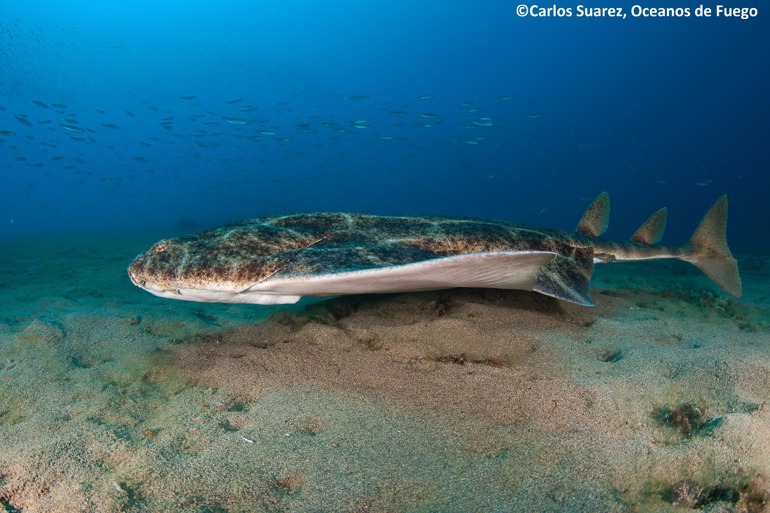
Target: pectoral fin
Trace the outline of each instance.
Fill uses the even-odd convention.
[[[590,296],[589,289],[590,281],[593,271],[593,251],[589,249],[576,249],[573,255],[558,255],[553,260],[542,267],[535,281],[533,291],[567,301],[586,306],[594,306],[595,304]]]

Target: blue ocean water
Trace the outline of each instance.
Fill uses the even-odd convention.
[[[430,214],[486,217],[571,229],[590,199],[605,189],[611,193],[614,209],[608,236],[624,239],[652,212],[665,205],[671,209],[666,243],[684,242],[707,207],[723,192],[731,198],[730,238],[734,251],[766,251],[770,216],[767,203],[770,128],[768,12],[757,1],[758,16],[744,20],[734,17],[639,18],[629,14],[626,19],[577,17],[572,2],[573,17],[518,17],[515,2],[310,1],[132,2],[57,1],[29,2],[10,0],[0,5],[0,141],[0,239],[70,234],[135,233],[211,226],[238,219],[296,211],[350,211],[383,214]]]
[[[768,281],[770,153],[770,7],[756,0],[703,4],[678,0],[620,3],[626,18],[578,16],[577,1],[543,5],[497,0],[262,0],[184,1],[2,0],[0,12],[0,512],[338,511],[443,512],[553,511],[558,512],[764,511],[770,502],[770,417],[766,405],[770,389]],[[608,238],[624,240],[654,211],[669,206],[665,245],[684,244],[704,213],[722,193],[730,197],[729,239],[743,277],[743,298],[728,297],[695,268],[681,261],[600,266],[591,281],[595,309],[523,291],[465,290],[301,301],[296,305],[207,304],[158,298],[133,286],[125,268],[157,240],[251,217],[318,211],[484,217],[572,231],[590,200],[608,190],[613,202]],[[635,16],[648,7],[689,10],[689,16]],[[712,8],[712,17],[696,16],[698,8]]]

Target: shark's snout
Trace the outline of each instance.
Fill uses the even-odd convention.
[[[181,252],[174,245],[172,240],[161,240],[146,251],[137,256],[128,267],[128,276],[134,285],[149,291],[168,289],[174,279],[176,270],[182,259]]]

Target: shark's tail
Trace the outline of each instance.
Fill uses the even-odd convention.
[[[705,215],[685,248],[686,254],[681,259],[689,262],[696,266],[725,292],[736,297],[742,297],[742,285],[737,262],[732,255],[727,243],[726,234],[728,211],[728,204],[727,195],[722,195]]]

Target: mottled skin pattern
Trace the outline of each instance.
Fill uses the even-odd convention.
[[[351,271],[384,268],[460,254],[496,251],[549,251],[557,253],[557,257],[542,269],[534,290],[561,298],[566,284],[587,296],[594,259],[602,260],[658,258],[681,254],[681,250],[657,247],[630,242],[615,243],[582,234],[482,219],[434,217],[395,217],[334,213],[314,213],[262,218],[243,221],[196,235],[161,241],[137,258],[128,269],[133,281],[141,286],[146,280],[170,290],[207,284],[226,284],[234,289],[245,288],[268,279],[296,276],[315,276]]]
[[[483,219],[431,217],[393,217],[337,213],[305,213],[248,220],[192,236],[160,241],[135,259],[128,270],[132,283],[159,297],[196,301],[265,304],[291,304],[306,296],[325,296],[362,293],[405,292],[463,287],[478,287],[529,290],[586,306],[594,305],[589,290],[594,263],[673,258],[693,263],[726,293],[741,297],[742,286],[737,263],[727,244],[728,198],[723,194],[708,210],[686,244],[675,249],[654,245],[664,232],[667,209],[661,209],[645,221],[628,242],[614,242],[599,238],[609,223],[610,196],[604,191],[589,205],[575,233]]]

